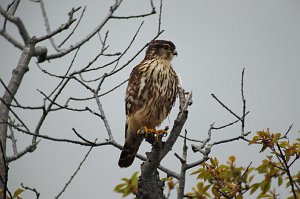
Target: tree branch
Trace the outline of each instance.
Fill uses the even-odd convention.
[[[2,7],[1,5],[0,8],[0,14],[2,15],[8,20],[16,25],[21,36],[25,44],[27,44],[28,43],[30,38],[28,33],[24,25],[22,20],[18,17],[13,16],[11,13],[5,11]]]
[[[159,179],[159,175],[157,169],[161,161],[167,154],[172,148],[179,135],[188,116],[188,112],[187,109],[190,103],[192,96],[190,92],[187,97],[180,103],[183,104],[182,108],[178,114],[171,131],[169,136],[164,144],[160,141],[154,144],[151,152],[147,153],[147,157],[146,161],[142,164],[141,169],[141,174],[139,178],[139,184],[138,182],[139,192],[139,198],[166,198],[163,194],[163,184]],[[183,89],[179,89],[179,93],[183,91]],[[184,99],[179,99],[182,100]]]

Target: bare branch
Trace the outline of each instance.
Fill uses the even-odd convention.
[[[36,199],[39,199],[40,194],[35,188],[31,188],[27,186],[24,186],[23,182],[22,184],[21,182],[21,187],[26,190],[28,190],[34,192],[36,196]]]
[[[179,181],[179,184],[177,198],[180,199],[184,197],[184,193],[185,185],[186,175],[187,157],[187,153],[188,147],[186,143],[186,139],[185,138],[184,140],[182,152],[182,156],[180,160],[181,162],[181,170],[178,181]],[[185,129],[185,135],[184,137],[186,138],[187,132]]]
[[[242,71],[241,84],[241,88],[242,104],[243,104],[242,113],[241,124],[242,122],[241,127],[241,135],[244,135],[245,127],[245,123],[246,107],[246,100],[244,96],[244,73],[245,69],[244,67]]]
[[[159,13],[158,26],[158,34],[161,30],[161,22],[162,16],[161,18],[162,12],[162,7],[163,3],[161,2],[164,0],[160,0],[160,8]],[[152,0],[151,3],[153,3]]]
[[[85,142],[90,143],[92,147],[94,144],[96,143],[94,142],[90,142],[90,141],[86,139],[78,133],[75,129],[76,128],[72,128],[73,132],[81,139]]]
[[[23,151],[19,152],[18,153],[13,155],[14,156],[7,157],[7,162],[9,163],[16,160],[20,158],[24,155],[28,153],[32,153],[36,148],[39,142],[39,141],[36,142],[26,147]]]
[[[47,33],[47,35],[40,37],[36,39],[36,42],[39,42],[48,39],[50,39],[50,41],[55,50],[60,51],[55,42],[53,38],[52,37],[57,34],[63,31],[64,30],[68,29],[71,25],[72,23],[76,21],[76,19],[73,19],[73,14],[80,9],[80,7],[75,9],[73,8],[69,13],[69,17],[68,21],[64,24],[63,24],[55,30],[53,31],[51,31],[49,22],[46,11],[45,6],[43,0],[40,0],[40,4],[42,12],[42,13],[44,20]]]
[[[67,182],[63,188],[58,194],[58,195],[53,198],[57,199],[64,193],[67,188],[71,183],[72,181],[75,177],[81,168],[81,167],[86,160],[91,151],[92,151],[93,147],[92,145],[86,154],[83,159],[80,163],[79,165],[73,174]],[[95,141],[96,143],[96,140]]]
[[[213,94],[210,95],[220,104],[228,111],[233,115],[239,120],[241,120],[241,118],[230,109],[222,102]]]
[[[154,8],[152,11],[146,14],[137,15],[125,16],[111,16],[112,19],[128,19],[137,18],[141,18],[146,17],[151,15],[156,14],[156,12]]]
[[[17,146],[17,140],[15,139],[14,132],[11,126],[9,126],[10,134],[11,135],[6,136],[11,139],[14,156],[15,155],[18,153]],[[9,118],[9,122],[13,123],[12,122],[12,121],[10,117]]]
[[[128,19],[137,18],[141,18],[156,14],[156,12],[155,7],[152,1],[153,0],[150,0],[151,9],[152,9],[149,13],[137,15],[125,16],[113,16],[112,14],[111,18],[114,19]]]
[[[55,54],[49,55],[47,56],[47,60],[58,58],[63,56],[69,53],[78,48],[84,44],[89,40],[102,29],[109,19],[111,19],[111,17],[113,14],[118,8],[122,2],[122,0],[118,1],[114,1],[116,2],[111,6],[107,16],[105,17],[99,25],[86,36],[81,40],[74,44],[69,47],[69,48],[61,50],[61,51]]]
[[[284,136],[281,137],[283,138],[287,138],[288,133],[289,133],[293,126],[293,124],[291,124],[288,129],[284,135]]]
[[[244,140],[248,141],[245,137],[249,135],[251,132],[252,131],[248,131],[250,132],[244,133],[244,135],[242,135],[232,138],[219,141],[215,142],[212,143],[211,146],[225,143],[230,142],[241,139]]]
[[[7,12],[0,6],[0,14],[2,15],[8,20],[16,25],[21,36],[25,44],[27,44],[29,40],[29,35],[24,25],[22,20],[18,17],[14,17],[12,14]]]
[[[74,33],[82,19],[86,9],[86,6],[85,6],[82,11],[78,21],[77,22],[75,26],[71,32],[61,43],[58,47],[60,48]]]
[[[21,50],[24,48],[24,47],[25,46],[20,43],[14,38],[10,35],[3,29],[1,30],[0,31],[0,35],[1,35],[12,44],[16,47],[20,49]]]
[[[114,140],[111,130],[106,117],[101,103],[98,96],[97,91],[95,91],[94,96],[97,103],[98,108],[101,116],[103,117],[102,120],[103,121],[107,132],[109,137],[109,140]]]

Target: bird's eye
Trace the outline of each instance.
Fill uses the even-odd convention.
[[[169,46],[165,45],[162,47],[166,50],[169,50],[170,49]]]

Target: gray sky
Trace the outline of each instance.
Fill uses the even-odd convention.
[[[295,124],[289,136],[294,140],[300,127],[300,11],[300,2],[296,0],[284,1],[277,0],[251,1],[242,0],[218,1],[185,1],[174,0],[163,2],[162,29],[166,30],[159,38],[173,41],[176,45],[179,56],[173,60],[174,69],[180,74],[185,89],[193,92],[193,104],[190,108],[189,117],[185,127],[188,131],[188,136],[195,139],[205,139],[209,125],[214,121],[218,127],[236,119],[223,109],[209,94],[213,93],[237,113],[242,113],[240,89],[241,70],[245,67],[245,96],[247,100],[247,107],[250,112],[246,122],[246,130],[254,133],[258,130],[270,128],[272,132],[285,132],[291,123]],[[11,190],[15,190],[23,182],[26,186],[35,187],[41,194],[41,198],[52,198],[59,193],[82,159],[88,148],[75,145],[58,143],[42,140],[34,153],[27,155],[10,165],[9,176],[9,185]],[[121,182],[121,177],[129,177],[135,171],[139,171],[140,161],[136,159],[133,165],[127,169],[120,169],[117,164],[120,151],[110,146],[103,146],[93,150],[74,181],[61,198],[117,198],[121,196],[113,192],[114,186]],[[107,137],[102,121],[86,113],[72,113],[64,111],[49,116],[40,133],[55,137],[76,139],[72,132],[73,127],[87,138],[102,141]],[[121,51],[126,47],[143,19],[145,22],[132,48],[120,64],[124,64],[140,48],[156,34],[158,15],[147,18],[121,21],[113,20],[102,30],[102,35],[109,29],[110,53]],[[62,4],[59,0],[45,1],[52,30],[66,21],[68,12],[74,7],[87,5],[86,14],[73,39],[69,44],[85,36],[102,20],[113,1],[74,1]],[[36,89],[50,92],[59,81],[40,72],[33,60],[30,65],[30,70],[25,76],[16,98],[24,105],[42,105],[42,97]],[[125,84],[113,93],[101,98],[106,115],[116,140],[123,145],[124,133],[124,102]],[[243,142],[234,142],[214,147],[211,156],[217,156],[222,163],[231,155],[238,156],[238,164],[246,166],[252,161],[254,166],[259,164],[262,155],[257,155],[259,148],[249,147]],[[39,5],[28,1],[22,1],[17,13],[24,21],[30,34],[39,36],[45,33]],[[7,84],[11,76],[12,69],[16,66],[20,52],[0,36],[0,55],[1,59],[0,76]],[[99,40],[96,36],[80,51],[75,63],[76,68],[84,66],[98,53],[101,47]],[[117,15],[138,14],[151,11],[148,1],[124,1]],[[103,92],[129,77],[130,70],[143,59],[144,51],[132,64],[114,77],[105,83]],[[49,63],[42,63],[42,67],[57,74],[62,74],[70,63],[71,55],[62,60],[54,60]],[[181,154],[182,140],[178,139],[175,148],[162,163],[179,173],[180,163],[173,155],[174,151]],[[212,139],[216,141],[239,135],[240,126],[214,132]],[[76,84],[71,84],[59,101],[63,102],[70,96],[91,96]],[[32,129],[35,125],[41,113],[31,113],[20,110],[19,113]],[[19,150],[32,141],[26,136],[18,134]],[[175,106],[172,113],[162,126],[172,125],[179,106]],[[192,185],[196,185],[195,176],[188,176],[186,191],[190,191]],[[92,100],[78,106],[88,106],[97,111],[96,101]],[[193,162],[203,156],[189,152],[189,162]],[[144,154],[151,147],[144,142],[138,153]],[[17,36],[16,30],[13,26],[9,26],[10,32]],[[107,71],[100,71],[93,75],[97,77]],[[4,8],[9,1],[5,0],[0,3]],[[56,36],[55,40],[60,41],[64,36]],[[29,198],[32,194],[25,193],[23,198]],[[100,60],[96,65],[106,63]],[[5,89],[0,87],[1,95]],[[158,11],[159,3],[155,2]],[[49,46],[49,42],[42,44]],[[0,21],[3,25],[3,16]]]

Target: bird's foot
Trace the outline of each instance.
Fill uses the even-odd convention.
[[[148,134],[156,132],[155,131],[155,129],[153,129],[147,128],[146,126],[142,128],[137,131],[137,135],[139,136],[143,136],[147,139],[148,138]]]
[[[156,144],[160,139],[161,141],[161,138],[167,135],[167,130],[168,128],[163,129],[159,130],[148,128],[146,126],[143,128],[138,130],[137,134],[140,136],[144,136],[147,142],[151,143],[152,144]]]
[[[162,137],[167,135],[167,130],[163,129],[159,130],[154,130],[153,135],[154,133],[155,140],[154,145],[157,141],[158,142],[160,135]]]

